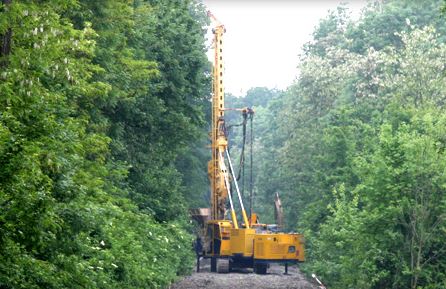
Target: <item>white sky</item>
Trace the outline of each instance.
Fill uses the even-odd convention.
[[[298,74],[297,67],[303,44],[311,40],[311,34],[321,18],[323,18],[328,14],[328,10],[334,10],[341,2],[347,3],[354,17],[358,17],[361,9],[366,6],[366,0],[293,0],[212,0],[202,0],[211,12],[225,25],[226,31],[224,38],[225,84],[225,91],[237,95],[244,95],[249,88],[258,86],[283,89],[290,85]],[[213,49],[208,52],[208,58],[212,61]]]

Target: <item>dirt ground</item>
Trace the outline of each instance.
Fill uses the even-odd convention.
[[[192,289],[196,288],[219,289],[227,288],[234,289],[304,289],[319,289],[316,285],[307,281],[296,266],[289,266],[288,271],[288,275],[284,275],[284,266],[276,265],[271,265],[266,275],[260,275],[253,273],[252,269],[240,269],[234,272],[225,274],[211,273],[209,260],[201,260],[201,269],[199,273],[194,273],[175,283],[169,288],[174,289]]]

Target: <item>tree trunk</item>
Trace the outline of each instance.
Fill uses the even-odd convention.
[[[11,49],[12,31],[12,29],[8,28],[6,32],[4,34],[0,34],[0,67],[6,67],[7,65],[7,57],[10,53]],[[11,4],[12,0],[2,0],[2,3],[5,7]]]

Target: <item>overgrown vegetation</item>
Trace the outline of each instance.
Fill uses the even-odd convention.
[[[207,206],[206,138],[209,109],[209,69],[205,54],[203,28],[208,22],[201,4],[192,0],[142,1],[86,0],[31,1],[1,0],[0,13],[0,288],[163,288],[190,269],[192,261],[190,228],[187,219],[187,207]],[[301,268],[308,273],[315,273],[332,288],[370,289],[375,288],[446,288],[446,178],[446,120],[445,107],[446,85],[445,0],[413,1],[391,0],[371,2],[358,21],[350,19],[347,9],[342,6],[320,22],[300,59],[300,76],[286,91],[252,88],[243,99],[227,95],[227,108],[255,107],[254,144],[255,208],[264,222],[273,222],[272,202],[275,191],[281,192],[288,229],[306,233],[307,261]],[[240,151],[241,131],[235,128],[231,132],[231,152],[236,162]],[[237,124],[242,119],[228,112],[228,123]],[[248,198],[249,182],[240,184]],[[249,167],[246,162],[245,176],[249,179]]]
[[[256,188],[260,198],[272,202],[275,190],[282,193],[289,229],[304,231],[307,242],[307,263],[302,267],[306,272],[318,274],[330,288],[446,288],[446,248],[443,241],[446,235],[445,151],[445,107],[446,85],[445,62],[446,53],[444,16],[440,13],[445,1],[391,1],[370,3],[358,21],[351,20],[345,7],[332,12],[316,28],[313,41],[307,44],[301,60],[299,77],[286,94],[267,105],[267,129],[257,136],[262,148],[275,153],[276,157],[259,160]]]
[[[0,288],[162,288],[189,269],[193,258],[186,214],[187,204],[182,196],[187,191],[179,165],[204,125],[203,114],[209,83],[206,73],[208,63],[205,54],[203,28],[207,21],[201,5],[194,1],[81,1],[71,0],[49,1],[27,1],[3,0],[0,11]]]

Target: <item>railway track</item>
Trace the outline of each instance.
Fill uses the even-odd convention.
[[[259,275],[252,272],[252,269],[242,269],[225,274],[211,273],[210,270],[210,262],[207,260],[202,260],[200,272],[194,272],[191,276],[187,276],[181,280],[173,284],[169,289],[187,289],[191,288],[221,289],[225,288],[236,289],[290,289],[318,289],[318,286],[315,285],[307,280],[299,270],[297,266],[290,266],[287,275],[284,274],[284,267],[279,265],[273,265],[268,270],[268,274],[264,275]]]

